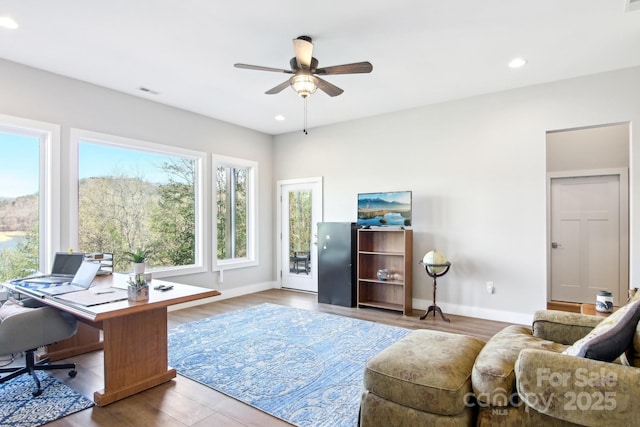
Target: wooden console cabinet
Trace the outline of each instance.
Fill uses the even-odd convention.
[[[412,230],[378,228],[374,229],[358,229],[357,259],[357,301],[358,307],[373,307],[398,311],[406,315],[410,315],[412,311],[412,248],[413,244]],[[377,276],[377,271],[384,269],[389,270],[390,276],[387,280],[380,280]]]

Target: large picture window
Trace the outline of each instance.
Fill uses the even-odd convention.
[[[52,204],[51,193],[59,181],[52,171],[56,165],[52,153],[57,152],[59,133],[58,126],[7,116],[0,116],[0,204],[0,281],[48,270],[54,247],[58,245],[59,237],[52,228],[47,226],[58,213],[58,204]]]
[[[182,149],[83,131],[74,131],[74,138],[78,159],[77,196],[78,206],[78,249],[83,252],[109,252],[114,254],[114,271],[130,271],[132,266],[125,254],[140,249],[150,254],[146,262],[149,269],[156,271],[190,268],[202,268],[202,235],[200,189],[204,154]]]
[[[236,268],[256,264],[256,218],[255,209],[256,205],[255,186],[257,171],[257,163],[250,161],[219,156],[214,156],[215,183],[216,193],[215,219],[216,229],[216,251],[215,268],[219,270],[226,268]]]

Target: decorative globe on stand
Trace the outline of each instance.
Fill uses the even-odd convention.
[[[442,253],[435,250],[432,250],[425,254],[422,261],[426,268],[428,273],[437,275],[446,269],[447,259]]]
[[[445,317],[440,307],[437,306],[436,301],[436,293],[437,287],[436,278],[445,275],[449,270],[451,263],[447,261],[445,256],[442,253],[438,252],[435,249],[425,254],[420,264],[424,265],[427,275],[433,279],[433,304],[427,310],[424,315],[420,317],[420,320],[424,320],[431,311],[435,316],[437,311],[444,321],[450,322],[449,318]]]

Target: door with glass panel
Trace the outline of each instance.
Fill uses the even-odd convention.
[[[317,232],[317,225],[322,219],[322,192],[321,179],[315,179],[280,182],[279,190],[280,194],[280,227],[281,231],[280,252],[281,287],[314,292],[317,292],[317,252],[316,248]]]

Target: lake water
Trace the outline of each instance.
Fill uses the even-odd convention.
[[[387,213],[384,217],[378,216],[373,218],[363,219],[358,218],[358,225],[363,225],[378,226],[382,225],[387,226],[404,226],[406,218],[399,213]],[[383,217],[387,221],[385,222],[380,221]]]
[[[24,240],[24,237],[20,236],[16,236],[14,237],[13,237],[9,240],[0,242],[0,251],[4,250],[5,249],[11,249],[15,248],[18,244]]]

